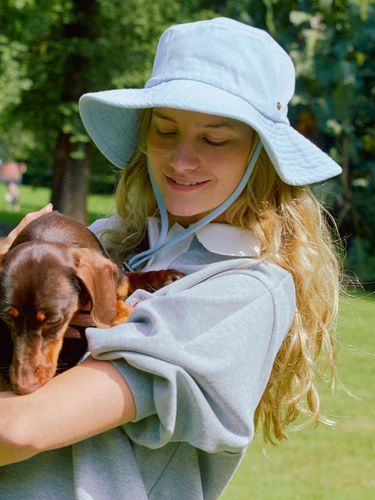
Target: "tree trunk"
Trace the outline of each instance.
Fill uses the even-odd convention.
[[[87,198],[90,172],[86,145],[84,159],[77,159],[76,150],[83,147],[72,140],[72,136],[61,129],[58,136],[54,154],[53,166],[52,194],[51,199],[55,209],[78,220],[83,223],[87,223]],[[87,78],[90,60],[86,55],[81,43],[90,40],[92,44],[95,35],[92,31],[95,24],[94,19],[97,9],[97,0],[75,0],[73,4],[72,21],[63,28],[62,41],[65,45],[67,53],[64,77],[64,84],[61,97],[61,103],[70,106],[77,103],[81,95],[90,90],[90,83]],[[75,47],[75,51],[70,52],[71,47]]]
[[[70,135],[60,132],[57,142],[54,156],[53,171],[52,193],[51,200],[55,209],[63,213],[76,219],[84,224],[87,224],[87,201],[89,178],[89,167],[86,153],[83,160],[77,160],[72,158],[73,145],[70,141]]]

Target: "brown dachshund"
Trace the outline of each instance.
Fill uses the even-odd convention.
[[[44,384],[55,375],[66,332],[74,314],[79,311],[88,303],[92,306],[90,312],[93,323],[98,327],[109,327],[126,321],[132,309],[123,302],[135,289],[140,288],[153,291],[180,278],[182,274],[172,270],[138,273],[124,273],[107,257],[103,248],[96,236],[82,224],[55,211],[33,221],[22,230],[6,254],[0,255],[0,349],[9,350],[10,342],[6,337],[6,329],[10,331],[13,353],[8,375],[13,389],[17,394],[29,394]],[[0,360],[6,358],[4,351]]]

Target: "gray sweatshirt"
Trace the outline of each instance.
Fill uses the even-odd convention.
[[[295,291],[291,275],[276,265],[249,258],[233,258],[232,252],[214,253],[204,238],[192,237],[191,242],[169,258],[170,266],[187,273],[186,277],[152,294],[138,289],[128,300],[135,308],[128,323],[108,329],[87,329],[90,353],[97,359],[110,360],[127,380],[136,401],[136,418],[132,422],[69,447],[40,454],[26,461],[0,468],[0,500],[19,500],[94,500],[192,500],[218,498],[238,467],[254,434],[253,415],[268,381],[275,357],[292,321],[295,309]]]

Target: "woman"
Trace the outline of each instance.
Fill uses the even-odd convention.
[[[20,208],[19,201],[20,196],[19,185],[22,181],[23,174],[27,171],[27,167],[26,163],[22,162],[18,163],[13,161],[9,161],[4,163],[3,164],[0,158],[0,182],[5,184],[7,187],[7,191],[4,196],[5,200],[7,209],[15,211],[19,211]]]
[[[80,107],[84,125],[101,151],[118,167],[126,165],[117,189],[117,215],[93,225],[114,259],[126,268],[151,269],[173,267],[187,274],[184,278],[152,294],[137,290],[128,300],[135,308],[128,323],[106,330],[87,328],[90,356],[79,365],[58,376],[31,395],[19,397],[4,392],[0,399],[0,472],[2,498],[59,498],[194,499],[219,497],[245,454],[257,423],[261,422],[266,440],[285,438],[284,428],[297,417],[304,398],[311,419],[319,419],[319,400],[314,383],[314,363],[323,345],[327,346],[332,366],[334,355],[333,328],[337,310],[340,274],[322,209],[306,185],[337,175],[341,167],[289,126],[286,107],[294,92],[294,67],[288,55],[267,33],[226,18],[218,19],[173,26],[160,38],[152,76],[145,89],[106,91],[82,96]]]

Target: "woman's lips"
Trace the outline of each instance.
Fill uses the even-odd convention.
[[[182,191],[193,191],[200,188],[200,187],[204,185],[209,181],[186,181],[174,179],[170,177],[166,176],[167,183],[172,189]]]

